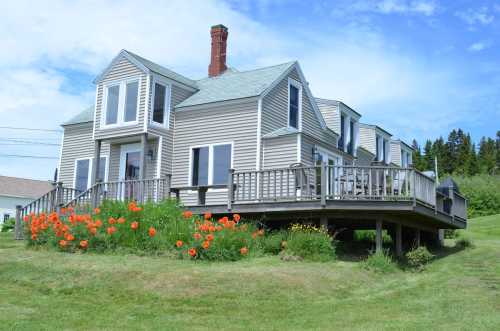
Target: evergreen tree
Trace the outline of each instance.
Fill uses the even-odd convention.
[[[497,147],[496,146],[496,142],[491,138],[482,137],[480,143],[479,151],[478,156],[478,160],[479,166],[481,173],[494,174],[496,169],[496,163],[497,159],[496,152]]]
[[[412,159],[414,168],[420,171],[424,171],[425,170],[425,166],[422,154],[421,149],[417,141],[414,139],[412,143],[413,151]]]
[[[434,155],[431,140],[427,140],[424,147],[423,166],[424,170],[433,170],[434,168]]]
[[[441,174],[448,174],[450,173],[449,168],[449,157],[447,147],[442,137],[441,137],[434,141],[432,148],[433,152],[433,154],[437,157],[438,163],[438,172]]]
[[[498,130],[496,136],[496,173],[499,174],[500,174],[500,130]]]

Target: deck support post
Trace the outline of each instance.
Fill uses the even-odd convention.
[[[140,164],[139,179],[141,180],[145,180],[146,174],[146,167],[147,145],[147,133],[145,133],[141,135],[141,143],[140,160]]]
[[[103,142],[99,139],[95,140],[94,156],[92,164],[91,179],[91,185],[93,185],[97,182],[100,165],[101,144]]]
[[[421,237],[421,231],[420,229],[416,229],[415,234],[415,248],[416,248],[420,247]]]
[[[381,253],[382,251],[382,221],[383,220],[379,219],[377,220],[376,221],[376,253]]]
[[[402,244],[402,225],[400,224],[396,224],[395,237],[395,246],[396,256],[398,257],[402,257],[403,253]]]
[[[23,235],[22,210],[23,207],[20,205],[16,205],[16,212],[14,238],[16,240],[21,240],[23,239]]]
[[[437,233],[438,239],[438,244],[440,247],[444,246],[445,230],[443,229],[438,229],[438,235]]]
[[[326,229],[324,230],[328,230],[328,219],[327,217],[322,215],[320,218],[320,227]]]

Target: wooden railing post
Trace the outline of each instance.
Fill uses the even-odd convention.
[[[227,186],[228,193],[227,206],[228,210],[231,210],[232,208],[232,203],[234,199],[234,183],[233,185],[234,179],[234,169],[229,169],[228,174],[228,183],[227,181],[228,188]]]
[[[326,176],[327,172],[327,165],[324,163],[321,164],[320,173],[321,179],[320,183],[321,187],[320,186],[321,200],[321,206],[325,207],[326,205],[326,200],[327,186],[326,188],[327,182]]]
[[[22,240],[23,238],[23,227],[22,212],[22,208],[24,208],[20,205],[16,205],[15,227],[14,236],[15,240]]]
[[[412,189],[411,187],[413,198],[413,205],[415,208],[416,204],[416,171],[413,169],[411,173],[412,175]]]
[[[455,216],[454,207],[455,199],[454,194],[455,194],[453,186],[449,186],[448,189],[449,197],[451,201],[450,212],[450,216],[451,214],[453,221]]]

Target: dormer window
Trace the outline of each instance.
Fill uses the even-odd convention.
[[[105,86],[105,94],[104,101],[105,107],[103,107],[106,111],[103,123],[104,126],[112,126],[128,124],[132,124],[137,122],[139,86],[139,80],[135,79],[121,82],[112,83]]]
[[[158,80],[155,80],[154,85],[153,107],[152,114],[151,123],[163,126],[168,127],[169,115],[169,97],[170,93],[169,84],[162,82]]]
[[[289,106],[288,119],[288,126],[296,129],[300,129],[301,109],[301,99],[302,101],[301,95],[302,87],[300,83],[289,78],[288,90],[289,98],[288,102]]]

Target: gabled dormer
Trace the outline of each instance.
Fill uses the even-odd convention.
[[[167,131],[171,129],[171,116],[174,105],[172,100],[174,94],[182,94],[184,99],[197,91],[196,82],[154,63],[126,50],[122,50],[111,62],[109,66],[95,79],[96,89],[96,101],[94,119],[94,139],[102,139],[125,136],[155,131]]]
[[[388,132],[378,126],[360,123],[359,137],[360,141],[360,145],[367,150],[375,155],[374,162],[381,164],[389,164],[391,161],[391,153],[390,142],[392,135]]]
[[[336,132],[339,136],[337,147],[342,151],[351,155],[356,156],[359,143],[359,120],[362,116],[347,105],[340,101],[318,98],[315,99],[326,123],[327,127]]]
[[[413,163],[412,160],[413,148],[401,140],[396,140],[392,139],[390,143],[391,143],[391,162],[396,165],[405,168],[411,167]]]

